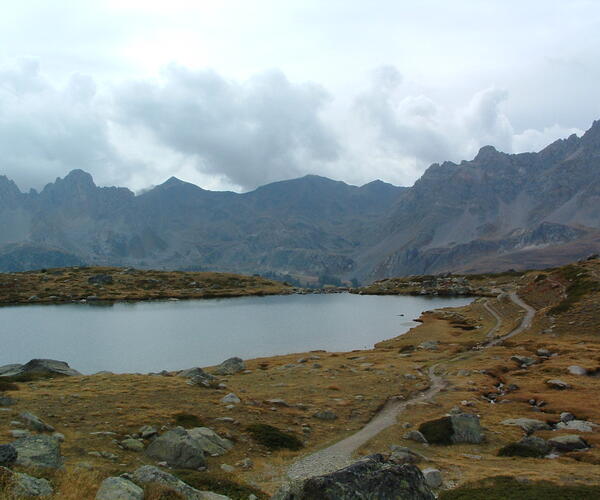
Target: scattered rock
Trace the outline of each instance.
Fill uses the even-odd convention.
[[[534,436],[528,436],[523,438],[519,441],[508,445],[499,450],[498,456],[517,457],[525,457],[540,458],[546,456],[551,451],[552,447],[542,438]]]
[[[55,432],[55,428],[43,422],[41,419],[29,412],[24,412],[19,415],[19,417],[25,424],[29,428],[39,432]]]
[[[8,479],[10,483],[9,490],[5,492],[11,494],[10,498],[46,497],[53,494],[53,489],[49,481],[45,479],[39,479],[23,473],[14,472],[9,469],[0,466],[0,477],[4,480]]]
[[[383,455],[372,455],[356,462],[348,467],[326,475],[310,478],[287,485],[280,489],[271,499],[276,500],[311,500],[315,499],[330,500],[345,500],[368,499],[390,500],[394,499],[431,500],[435,498],[419,469],[413,465],[398,465],[384,459]]]
[[[140,452],[144,450],[144,444],[141,440],[131,438],[127,438],[120,442],[121,447],[126,450],[137,452]]]
[[[286,407],[290,407],[290,406],[285,400],[281,399],[267,399],[269,400],[265,400],[265,403],[269,405],[275,406]]]
[[[205,466],[206,463],[203,449],[200,443],[195,439],[183,427],[177,427],[166,432],[151,442],[146,450],[146,455],[158,461],[163,461],[172,467],[188,469],[197,469]]]
[[[134,483],[133,482],[121,477],[109,477],[102,482],[94,500],[144,500],[144,490]]]
[[[418,348],[424,350],[436,350],[438,349],[439,341],[433,340],[429,340],[419,344]]]
[[[154,466],[146,465],[139,468],[131,475],[130,479],[139,486],[155,483],[159,484],[180,494],[187,500],[231,500],[226,496],[220,495],[210,492],[200,491],[190,486],[179,479],[175,476]]]
[[[233,448],[234,444],[230,441],[221,437],[215,432],[209,428],[203,427],[189,429],[188,432],[195,440],[197,440],[204,452],[214,456],[219,456],[224,454]]]
[[[7,396],[4,396],[0,395],[0,406],[10,406],[14,405],[16,401],[12,398]]]
[[[541,357],[550,357],[554,354],[552,352],[547,349],[543,348],[539,348],[541,349],[537,349],[536,354]]]
[[[214,374],[219,375],[233,375],[240,372],[244,371],[246,368],[244,363],[242,359],[238,357],[234,357],[226,360],[217,367],[213,372]]]
[[[229,393],[221,399],[221,402],[225,404],[237,404],[241,403],[241,399],[236,395],[233,393]]]
[[[465,413],[461,414],[448,416],[421,424],[419,430],[423,435],[428,443],[435,444],[446,445],[464,443],[479,444],[485,439],[480,425],[479,418],[475,415]]]
[[[392,452],[390,456],[390,460],[397,464],[415,464],[420,462],[426,458],[415,452],[409,448],[395,445],[392,445],[391,448]]]
[[[587,369],[577,365],[573,365],[568,367],[568,373],[572,375],[583,376],[587,375],[588,374]]]
[[[151,426],[145,425],[141,427],[140,428],[138,432],[141,438],[144,439],[149,439],[153,437],[158,434],[158,430]]]
[[[571,388],[570,384],[558,379],[552,379],[546,381],[546,384],[550,387],[554,389],[561,390],[569,389]]]
[[[16,439],[31,435],[30,434],[29,430],[17,429],[15,430],[10,430],[9,432],[12,437]]]
[[[17,450],[17,464],[29,467],[58,468],[62,466],[62,462],[60,452],[60,444],[58,440],[53,437],[44,435],[36,435],[34,436],[28,436],[18,439],[11,444]]]
[[[103,274],[98,274],[88,278],[88,282],[89,284],[100,285],[108,285],[113,284],[114,281],[112,276],[111,275]]]
[[[236,468],[232,466],[227,464],[221,464],[220,467],[221,470],[227,473],[231,473],[235,472]]]
[[[30,376],[38,378],[57,376],[77,376],[82,374],[71,368],[66,362],[46,359],[34,359],[23,365],[6,365],[14,367],[12,370],[3,371],[0,376],[9,376],[13,377]]]
[[[404,435],[404,438],[413,441],[420,443],[426,444],[427,440],[424,435],[420,432],[415,430],[411,430]]]
[[[548,440],[548,443],[557,450],[560,451],[566,452],[585,449],[589,448],[589,444],[582,438],[578,435],[564,435],[560,436],[554,437]]]
[[[594,432],[594,427],[598,426],[592,422],[574,419],[573,419],[566,422],[559,422],[556,426],[557,429],[562,429],[573,430],[581,432]]]
[[[441,472],[437,469],[433,468],[427,468],[422,471],[426,484],[431,488],[437,489],[441,487],[443,483]]]
[[[536,360],[532,358],[524,356],[516,355],[510,357],[510,359],[518,364],[519,366],[524,367],[528,367],[536,363]]]
[[[550,430],[551,426],[545,422],[536,419],[524,418],[517,418],[515,419],[508,419],[501,422],[502,425],[513,426],[517,426],[522,428],[525,432],[529,434],[539,430]]]
[[[6,467],[10,466],[16,462],[17,458],[17,451],[12,445],[8,444],[0,445],[0,466]]]
[[[565,422],[565,423],[575,419],[575,417],[572,413],[568,412],[563,412],[560,414],[560,418],[561,422]]]
[[[337,419],[338,417],[333,411],[327,410],[323,410],[325,411],[320,411],[314,414],[313,417],[314,418],[321,420],[332,421]]]
[[[212,375],[204,372],[201,368],[198,367],[184,370],[178,373],[178,377],[188,378],[188,385],[199,386],[209,388],[216,388],[218,385],[217,379]]]

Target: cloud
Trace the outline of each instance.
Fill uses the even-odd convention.
[[[252,188],[271,181],[284,179],[301,175],[321,163],[337,160],[340,146],[336,137],[321,117],[320,113],[330,98],[323,88],[312,83],[297,84],[290,82],[282,72],[274,70],[261,73],[244,82],[230,81],[211,70],[194,71],[181,66],[171,65],[163,72],[163,80],[159,82],[140,81],[128,83],[117,89],[115,96],[115,120],[122,126],[136,129],[149,134],[163,146],[192,158],[199,172],[225,176],[231,183],[246,188]]]

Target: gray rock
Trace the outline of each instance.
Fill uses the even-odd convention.
[[[582,438],[578,435],[563,435],[549,439],[548,442],[552,447],[559,451],[567,452],[589,448],[589,444]]]
[[[552,356],[553,353],[547,349],[543,348],[539,348],[541,349],[537,349],[536,354],[541,357],[548,357]]]
[[[423,460],[427,460],[423,456],[415,452],[409,448],[395,445],[392,445],[391,448],[392,452],[390,456],[390,460],[397,464],[415,464],[419,463]]]
[[[580,376],[584,376],[588,373],[586,369],[580,366],[576,365],[573,365],[568,367],[568,373],[574,375]]]
[[[131,438],[127,438],[120,442],[120,445],[126,450],[137,452],[140,452],[144,450],[144,444],[141,440]]]
[[[433,468],[427,468],[422,471],[426,484],[431,488],[437,489],[441,487],[443,483],[441,472],[437,469]]]
[[[29,412],[24,412],[19,415],[19,417],[25,424],[29,428],[39,432],[53,432],[56,430],[52,426],[45,423],[38,417]]]
[[[221,464],[220,467],[221,470],[227,473],[231,473],[235,472],[236,468],[232,466],[227,464]]]
[[[546,456],[551,451],[552,447],[542,438],[535,436],[526,436],[516,443],[511,444],[501,449],[498,454],[500,456],[517,456],[521,457],[526,456],[536,458],[540,458]]]
[[[418,468],[413,465],[398,465],[385,460],[382,455],[372,455],[356,462],[348,467],[326,475],[311,478],[284,486],[273,496],[272,500],[396,500],[433,500],[435,496],[425,482],[423,475]]]
[[[570,384],[558,379],[552,379],[546,381],[546,384],[550,387],[554,389],[561,390],[569,389],[571,388]]]
[[[101,285],[108,285],[113,284],[114,281],[112,276],[107,274],[98,274],[88,278],[88,283],[90,284]]]
[[[199,386],[209,388],[215,388],[218,386],[218,382],[216,378],[212,375],[205,372],[201,368],[198,367],[180,371],[177,376],[181,377],[188,378],[188,385]]]
[[[28,436],[18,439],[12,443],[18,454],[17,464],[29,467],[58,468],[62,466],[62,462],[60,452],[60,443],[56,438],[44,435],[36,435],[32,436]]]
[[[144,500],[144,490],[131,481],[121,477],[109,477],[102,482],[94,500]]]
[[[217,367],[213,372],[214,374],[219,375],[233,375],[240,372],[244,371],[246,368],[244,363],[242,359],[237,357],[233,357],[226,360]]]
[[[565,423],[575,419],[575,417],[572,413],[568,412],[564,412],[560,414],[560,418],[561,422],[565,422]]]
[[[285,400],[281,399],[267,399],[269,400],[265,400],[265,403],[269,405],[275,406],[286,407],[290,407],[290,406]]]
[[[20,364],[10,364],[6,365],[0,366],[0,376],[9,376],[12,374],[10,373],[15,373],[24,365]]]
[[[420,425],[419,430],[423,435],[429,444],[434,444],[445,445],[465,443],[476,444],[483,442],[484,438],[483,432],[480,425],[479,418],[475,415],[465,413],[461,414],[448,416],[424,423]]]
[[[557,429],[562,429],[573,430],[581,432],[593,432],[595,427],[598,426],[592,422],[574,419],[566,422],[559,422],[556,426]]]
[[[221,437],[215,432],[209,428],[203,427],[189,429],[188,432],[192,437],[198,441],[204,452],[214,456],[219,456],[224,454],[233,448],[234,444],[230,441]]]
[[[404,434],[404,438],[413,441],[420,443],[426,444],[428,442],[427,441],[424,435],[420,432],[416,430],[412,430]]]
[[[155,483],[159,484],[180,494],[187,500],[231,500],[226,496],[220,495],[210,492],[200,491],[188,485],[173,475],[154,466],[146,465],[137,469],[131,476],[131,480],[140,486]]]
[[[39,377],[66,376],[73,376],[82,375],[78,371],[71,369],[66,362],[46,359],[33,359],[24,365],[10,365],[16,367],[9,371],[4,371],[0,376],[26,376],[24,375]]]
[[[146,425],[141,427],[140,428],[138,432],[141,438],[144,439],[148,439],[158,434],[158,430],[154,427]]]
[[[6,467],[11,465],[15,463],[17,459],[17,451],[12,445],[8,444],[0,445],[0,466]]]
[[[52,438],[53,437],[56,439],[61,443],[65,441],[65,437],[64,434],[57,432],[53,432],[52,434]]]
[[[14,405],[16,401],[12,398],[8,396],[6,396],[0,395],[0,406],[4,406],[5,407]]]
[[[15,430],[10,430],[9,433],[12,437],[16,439],[30,435],[30,431],[22,429],[17,429]]]
[[[166,432],[152,441],[146,449],[146,455],[158,461],[165,462],[172,467],[190,469],[197,469],[206,465],[204,452],[200,443],[195,439],[183,427],[177,427]]]
[[[419,349],[428,350],[437,350],[438,348],[439,342],[434,340],[430,340],[422,343],[418,346]]]
[[[336,420],[338,417],[335,413],[329,410],[323,410],[325,411],[320,411],[314,414],[313,417],[320,420],[324,420],[329,421]]]
[[[520,366],[523,367],[527,367],[532,365],[538,362],[534,359],[526,356],[515,355],[510,357],[510,359],[515,362]]]
[[[19,498],[42,497],[53,495],[53,489],[49,481],[45,479],[39,479],[23,473],[14,472],[9,469],[0,466],[0,477],[9,478],[10,484],[9,490],[10,498]]]
[[[549,430],[551,429],[550,425],[545,422],[536,419],[524,418],[518,418],[514,419],[508,419],[501,422],[502,425],[513,426],[517,426],[522,428],[525,432],[530,433],[540,430]]]
[[[221,402],[225,404],[237,404],[241,403],[241,399],[236,395],[233,393],[229,393],[221,399]]]

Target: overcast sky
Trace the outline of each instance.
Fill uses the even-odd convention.
[[[162,182],[173,175],[209,189],[249,190],[266,183],[314,173],[360,185],[378,178],[399,185],[411,185],[432,162],[470,160],[482,145],[491,144],[507,152],[536,151],[555,139],[582,132],[600,117],[600,2],[593,0],[405,0],[176,0],[46,1],[3,2],[0,26],[0,172],[15,180],[22,189],[38,188],[77,167],[91,172],[99,185],[121,185],[139,190]]]

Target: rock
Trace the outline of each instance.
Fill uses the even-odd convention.
[[[140,452],[144,450],[144,444],[141,440],[131,438],[127,438],[120,442],[121,447],[127,450],[136,452]]]
[[[4,467],[0,467],[0,483],[5,481],[10,483],[9,490],[4,493],[9,493],[10,498],[46,497],[53,494],[53,489],[50,482],[45,479],[39,479],[23,473],[14,472]]]
[[[534,436],[526,436],[516,443],[512,443],[499,450],[498,456],[521,457],[527,457],[540,458],[545,456],[550,452],[552,448],[544,439]]]
[[[427,444],[427,440],[424,435],[420,432],[415,430],[412,430],[404,434],[404,438],[413,441],[420,443]]]
[[[245,470],[250,470],[254,467],[253,461],[249,458],[244,458],[244,459],[237,463],[236,462],[236,466],[238,466]]]
[[[433,500],[435,496],[425,482],[423,475],[418,468],[413,465],[398,465],[385,460],[382,455],[371,455],[345,468],[332,473],[321,476],[313,477],[284,486],[273,496],[271,500],[354,500],[361,499],[384,500]]]
[[[418,346],[419,349],[428,350],[437,350],[438,348],[439,342],[434,340],[430,340],[422,343]]]
[[[62,462],[60,452],[60,444],[58,440],[53,437],[44,435],[35,435],[33,436],[28,436],[18,439],[12,443],[18,455],[16,464],[29,467],[58,468],[62,466]]]
[[[563,435],[561,436],[554,437],[548,440],[548,444],[554,448],[559,451],[567,452],[572,451],[585,449],[589,448],[589,444],[582,438],[578,435]]]
[[[580,420],[574,419],[566,422],[559,422],[556,426],[557,429],[561,429],[574,430],[581,432],[593,432],[595,427],[597,427],[597,425],[591,422]]]
[[[102,482],[94,500],[144,500],[144,490],[134,483],[133,482],[121,477],[108,477]]]
[[[265,400],[265,403],[272,406],[289,407],[291,406],[284,400],[282,399],[267,399],[269,400]]]
[[[197,367],[178,372],[178,376],[181,377],[188,378],[188,384],[198,386],[209,388],[216,388],[218,385],[218,381],[214,376],[204,372],[201,368]]]
[[[9,432],[12,437],[16,439],[30,435],[30,433],[28,430],[18,429],[16,430],[10,430]]]
[[[0,395],[0,406],[4,406],[5,407],[14,405],[16,401],[12,398],[7,396],[4,396]]]
[[[26,376],[32,376],[40,378],[56,376],[77,376],[82,374],[71,368],[66,362],[46,359],[33,359],[24,365],[7,365],[16,367],[12,370],[3,372],[0,376],[9,376],[13,377]]]
[[[11,374],[16,372],[24,365],[20,364],[10,364],[6,365],[0,366],[0,376],[11,376]]]
[[[183,427],[177,427],[166,432],[152,441],[146,449],[146,455],[158,461],[165,461],[170,467],[189,469],[197,469],[206,465],[206,463],[203,449],[200,443],[195,439]]]
[[[588,373],[586,369],[580,366],[576,365],[573,365],[568,367],[568,373],[572,375],[583,376],[587,375]]]
[[[575,419],[575,417],[572,413],[568,412],[563,412],[560,414],[560,418],[561,422],[565,422],[565,423]]]
[[[114,281],[112,276],[111,275],[103,274],[98,274],[88,278],[88,282],[89,284],[100,285],[108,285],[113,284]]]
[[[516,355],[510,357],[510,359],[515,362],[520,366],[523,367],[527,367],[532,365],[536,363],[536,360],[532,358],[524,356]]]
[[[10,466],[16,462],[17,458],[17,451],[12,445],[8,444],[0,445],[0,466],[6,467]]]
[[[233,393],[229,393],[221,399],[221,402],[225,404],[237,404],[241,403],[241,401],[239,397]]]
[[[536,354],[541,357],[551,357],[553,353],[547,349],[543,348],[539,348],[541,349],[537,349]]]
[[[36,416],[29,412],[24,412],[19,415],[19,417],[25,424],[29,428],[35,430],[39,432],[55,432],[55,428],[45,423],[40,419]]]
[[[214,456],[219,456],[224,454],[234,447],[232,442],[219,436],[218,434],[209,428],[203,427],[188,429],[188,433],[199,442],[204,452]]]
[[[231,473],[235,472],[236,468],[232,466],[227,464],[221,464],[220,467],[221,470],[227,473]]]
[[[464,443],[478,444],[484,441],[484,436],[480,424],[479,419],[476,415],[466,414],[453,415],[448,416],[421,424],[419,430],[423,435],[428,443],[446,445]]]
[[[397,464],[415,464],[420,462],[426,458],[413,451],[409,448],[395,445],[392,445],[391,448],[392,452],[390,456],[390,460]]]
[[[154,466],[146,465],[137,469],[131,476],[131,480],[138,485],[142,487],[148,484],[156,483],[176,492],[183,496],[187,500],[231,500],[226,496],[220,495],[210,492],[200,491],[190,486],[179,479],[175,476]]]
[[[512,426],[516,426],[520,427],[527,433],[532,433],[539,430],[550,430],[551,426],[545,422],[536,419],[524,418],[517,418],[515,419],[508,419],[501,422],[502,425]]]
[[[422,471],[426,484],[431,488],[437,489],[441,487],[443,483],[441,472],[437,469],[433,468],[427,468]]]
[[[237,357],[233,357],[226,360],[217,367],[213,372],[214,374],[219,375],[233,375],[240,372],[244,371],[246,368],[244,363],[242,359]]]
[[[314,414],[313,417],[314,418],[321,420],[332,421],[337,419],[338,417],[335,413],[329,410],[323,410],[325,411],[320,411]]]
[[[554,389],[561,390],[569,389],[571,388],[570,384],[558,379],[552,379],[546,381],[546,384],[550,387]]]
[[[139,428],[138,432],[139,434],[142,439],[149,439],[154,436],[158,434],[158,430],[151,426],[145,425]]]

